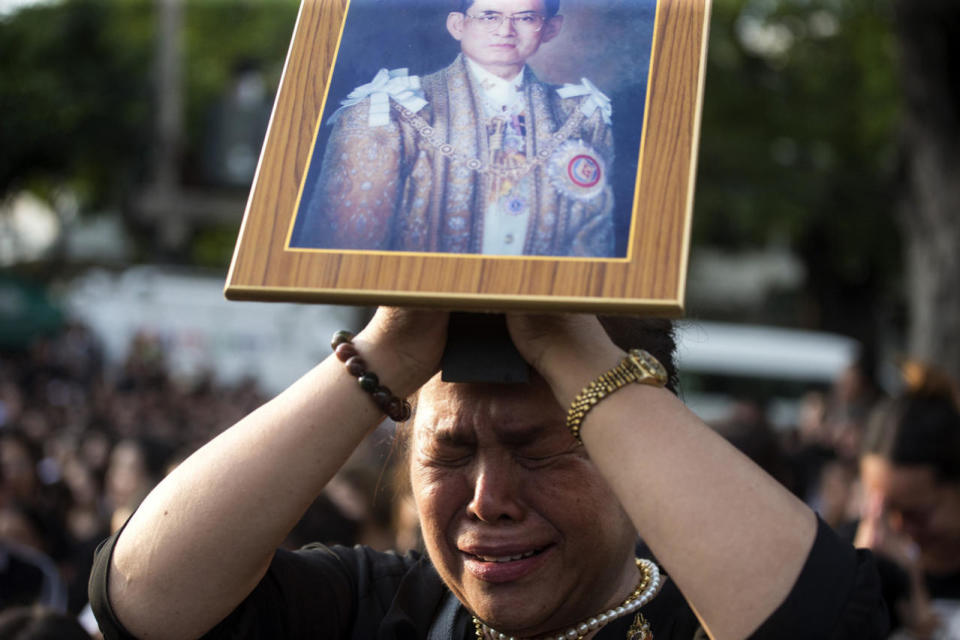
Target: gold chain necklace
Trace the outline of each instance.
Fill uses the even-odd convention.
[[[394,101],[389,101],[391,105],[405,121],[409,122],[422,138],[442,155],[453,161],[481,174],[491,174],[500,178],[507,178],[518,181],[533,169],[549,159],[554,151],[573,134],[583,118],[582,110],[576,108],[564,124],[552,135],[544,147],[536,156],[517,165],[486,164],[476,157],[469,156],[450,144],[442,140],[433,127],[417,114]]]
[[[625,615],[636,611],[655,597],[662,583],[658,567],[650,560],[637,558],[635,562],[641,573],[641,579],[632,593],[619,605],[581,622],[554,636],[543,636],[547,640],[582,640],[588,633],[598,630],[607,624]],[[628,630],[626,640],[653,640],[649,622],[638,612]],[[486,634],[495,640],[521,640],[497,631],[479,620],[476,616],[472,616],[476,640],[484,640]]]

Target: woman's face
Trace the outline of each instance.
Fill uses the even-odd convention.
[[[131,506],[133,501],[139,499],[149,488],[150,482],[142,452],[137,444],[132,441],[122,441],[116,446],[111,454],[106,476],[106,492],[114,507]]]
[[[864,457],[861,463],[861,478],[867,496],[879,496],[889,523],[893,529],[910,537],[919,548],[923,570],[936,574],[960,570],[960,485],[938,481],[933,467],[924,465],[903,466],[894,464],[880,456],[871,454]]]
[[[34,461],[27,447],[20,441],[12,437],[0,440],[0,474],[7,489],[13,497],[28,500],[32,499],[37,487],[37,479]]]
[[[441,383],[437,377],[421,390],[411,446],[411,479],[427,550],[444,582],[473,613],[497,629],[515,635],[535,635],[568,626],[611,605],[635,586],[638,574],[632,560],[636,531],[596,467],[565,428],[565,415],[542,379],[526,385],[485,385]]]

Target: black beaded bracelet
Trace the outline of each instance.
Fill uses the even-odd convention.
[[[411,417],[411,407],[408,402],[394,395],[388,387],[380,384],[377,375],[367,369],[367,363],[360,355],[353,342],[354,334],[348,331],[340,330],[335,333],[331,341],[331,345],[338,360],[344,363],[349,373],[357,378],[361,388],[370,394],[379,409],[395,422],[405,422]]]

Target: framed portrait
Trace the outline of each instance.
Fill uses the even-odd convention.
[[[226,284],[227,298],[335,303],[434,306],[452,309],[621,312],[675,315],[682,314],[710,0],[304,0]]]

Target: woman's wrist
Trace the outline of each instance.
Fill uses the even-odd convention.
[[[379,384],[388,388],[398,398],[405,399],[414,393],[437,372],[446,339],[448,314],[444,312],[385,307],[381,307],[364,329],[351,339],[353,347],[364,362],[364,370],[375,374]]]
[[[353,340],[355,336],[352,332],[341,330],[335,333],[331,341],[331,346],[337,359],[343,363],[348,373],[356,378],[358,384],[363,391],[367,392],[379,410],[395,422],[405,422],[410,418],[411,412],[410,404],[402,397],[397,397],[389,387],[381,383],[380,379],[376,372],[371,369],[366,359],[362,356]]]
[[[566,345],[562,348],[557,348],[543,363],[541,373],[547,381],[561,406],[568,408],[583,388],[602,374],[618,364],[626,354],[610,340],[598,341],[593,344],[587,345]]]
[[[617,364],[626,353],[609,338],[596,316],[580,314],[531,315],[525,314],[508,314],[508,327],[515,345],[523,356],[547,382],[561,406],[567,408],[584,386],[601,374]]]
[[[393,394],[400,398],[406,398],[414,393],[429,379],[430,375],[425,373],[423,365],[410,359],[400,350],[389,344],[373,339],[361,333],[354,337],[352,342],[359,356],[365,361],[366,371],[376,374],[380,384],[385,386],[392,390]]]

